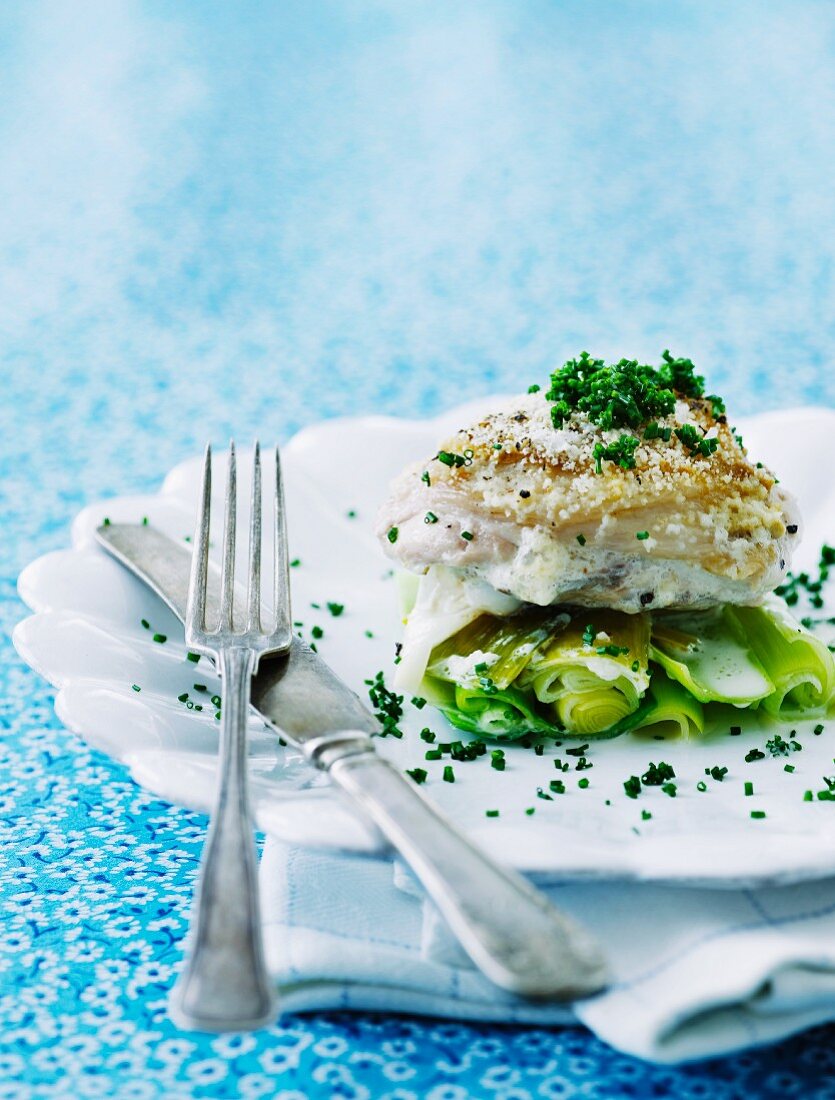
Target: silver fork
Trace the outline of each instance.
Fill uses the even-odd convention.
[[[230,443],[223,537],[219,623],[213,628],[206,621],[211,500],[211,447],[206,447],[200,507],[195,535],[185,625],[186,642],[191,650],[214,657],[222,680],[219,774],[215,804],[206,841],[190,923],[187,962],[172,994],[171,1016],[180,1026],[209,1031],[247,1030],[270,1023],[277,1012],[277,999],[264,962],[257,877],[257,860],[247,794],[246,724],[249,710],[251,678],[263,654],[286,652],[292,643],[286,533],[279,451],[275,451],[274,619],[271,632],[263,629],[261,607],[261,462],[258,442],[254,450],[246,618],[242,629],[236,626],[234,611],[236,518],[236,459],[234,442]]]

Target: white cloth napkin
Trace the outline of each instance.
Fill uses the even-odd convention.
[[[543,886],[553,902],[587,926],[608,952],[614,979],[608,992],[569,1008],[525,1003],[502,994],[474,970],[407,872],[389,861],[328,854],[291,847],[268,838],[260,868],[268,962],[281,987],[284,1008],[289,1011],[357,1009],[426,1014],[453,1018],[541,1024],[582,1023],[615,1048],[651,1061],[669,1063],[715,1056],[778,1039],[835,1017],[835,879],[793,887],[732,891],[605,883]]]

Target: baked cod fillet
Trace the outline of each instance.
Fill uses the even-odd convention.
[[[704,705],[717,702],[793,716],[824,707],[835,690],[835,667],[828,649],[768,595],[786,578],[801,526],[795,503],[767,468],[751,460],[727,419],[721,398],[707,394],[690,361],[665,354],[658,368],[624,360],[611,366],[584,354],[553,373],[547,393],[534,388],[461,429],[397,477],[378,517],[377,533],[387,554],[420,579],[410,597],[397,674],[397,686],[422,693],[462,729],[498,737],[535,733],[585,736],[665,724],[691,735],[704,727]]]
[[[677,397],[673,413],[656,421],[659,436],[639,439],[630,468],[600,457],[599,448],[616,447],[623,431],[599,428],[582,411],[555,429],[546,396],[538,392],[514,400],[440,443],[438,451],[405,470],[395,481],[376,525],[385,551],[407,569],[419,572],[440,564],[488,582],[499,591],[540,606],[562,603],[627,611],[756,603],[784,578],[801,527],[795,505],[767,469],[750,461],[722,415],[714,416],[710,400]],[[690,452],[673,433],[689,427],[698,441],[715,439],[715,450],[706,455]],[[386,535],[394,528],[398,535],[393,543]]]

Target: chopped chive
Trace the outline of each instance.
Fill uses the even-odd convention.
[[[641,812],[641,819],[644,821],[650,820],[652,817],[652,813],[644,809]]]
[[[819,723],[814,727],[813,732],[816,735],[820,735],[823,731],[824,727],[823,724]]]
[[[755,747],[747,753],[744,758],[746,762],[751,762],[765,758],[765,753]]]
[[[730,736],[739,736],[741,733],[741,726],[730,726]]]
[[[472,533],[468,531],[461,531],[461,538],[468,542],[473,540],[474,537]]]
[[[193,686],[193,690],[200,692],[207,692],[207,686],[203,684],[194,683]]]
[[[583,789],[587,789],[589,786],[589,782],[588,778],[583,777],[578,782],[578,788]]]
[[[139,692],[141,691],[141,687],[137,684],[133,684],[131,689],[135,692]]]
[[[411,702],[414,707],[419,710],[424,708],[427,702],[426,698],[415,696],[411,698]]]
[[[813,792],[810,790],[805,790],[803,797],[803,801],[809,802],[813,801]]]
[[[749,816],[753,819],[762,819],[766,818],[766,812],[762,810],[752,810]]]
[[[424,521],[427,524],[434,524],[438,522],[438,518],[436,514],[430,511],[425,514]]]
[[[289,562],[290,567],[296,568],[301,565],[301,559],[295,558]]]
[[[150,625],[149,621],[144,618],[140,620],[141,622],[142,627],[146,629],[150,629]]]
[[[438,760],[442,759],[443,754],[440,750],[434,749],[436,750],[427,750],[425,754],[425,760]]]
[[[443,464],[451,468],[455,467],[457,468],[465,465],[465,457],[454,453],[441,450],[436,457]]]
[[[649,531],[641,531],[636,533],[636,539],[640,541],[646,541],[649,537]]]
[[[390,543],[393,544],[397,541],[399,530],[397,526],[392,526],[387,533],[387,538]]]
[[[356,510],[354,509],[349,509],[346,514],[348,518],[352,518],[350,519],[356,518],[357,514]]]
[[[328,610],[333,617],[338,617],[342,615],[345,609],[345,605],[334,601],[327,601],[326,606]]]
[[[745,796],[752,796],[754,792],[754,787],[752,782],[746,781],[744,784],[744,792]]]
[[[707,792],[707,784],[703,781],[699,781],[696,785],[696,789],[701,792]]]
[[[106,527],[111,525],[111,521],[108,517],[104,517],[102,525]]]
[[[219,709],[221,706],[221,695],[213,695],[211,698],[211,703],[214,707]]]
[[[424,784],[428,774],[426,770],[419,767],[406,770],[406,774],[417,784]]]
[[[557,779],[555,780],[551,780],[549,784],[549,788],[553,793],[562,794],[566,793],[565,783],[561,780]]]
[[[791,773],[795,772],[795,766],[790,764],[784,764],[784,772]]]
[[[677,787],[675,783],[669,782],[663,784],[661,788],[662,792],[666,794],[671,797],[676,797],[677,793]]]
[[[530,807],[525,809],[525,815],[530,816],[534,815],[535,811],[535,807]]]
[[[499,810],[495,809],[491,810],[485,810],[485,816],[489,818],[495,818],[499,817]]]
[[[576,536],[576,540],[581,547],[585,545],[587,541],[586,537],[581,533]]]
[[[541,787],[537,787],[537,797],[543,800],[553,801],[552,796],[546,792]]]
[[[188,652],[186,659],[191,662],[195,664],[199,662],[200,658],[200,654],[192,652]]]
[[[421,739],[429,743],[433,743],[436,739],[436,734],[432,730],[426,727],[421,730],[420,735]]]
[[[455,781],[454,769],[450,765],[446,765],[443,770],[443,781],[449,783],[454,783]]]
[[[374,637],[374,635],[372,631],[368,629],[367,628],[364,632],[365,637],[370,639]]]
[[[425,485],[430,486],[431,482],[430,480],[430,476],[427,470],[424,470],[422,474],[420,479]]]
[[[182,693],[177,697],[179,702],[186,702],[188,699],[188,693]]]
[[[638,776],[632,775],[623,784],[626,795],[633,799],[637,798],[641,791],[641,782]]]
[[[322,627],[315,624],[311,629],[311,636],[317,640],[321,639],[324,635],[324,631]]]
[[[157,643],[162,644],[167,643],[167,636],[159,633],[154,633],[152,640]]]

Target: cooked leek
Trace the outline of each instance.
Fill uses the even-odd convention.
[[[433,647],[441,643],[486,612],[501,617],[519,608],[519,601],[498,592],[485,582],[474,578],[463,579],[443,566],[433,566],[420,579],[414,599],[414,607],[409,608],[394,685],[401,691],[419,691]]]
[[[560,632],[570,621],[570,615],[547,609],[529,607],[521,611],[502,618],[484,614],[433,649],[427,669],[427,675],[465,685],[477,685],[480,680],[488,679],[498,689],[505,689],[522,673],[539,647]]]
[[[746,641],[745,632],[727,608],[697,612],[675,612],[656,617],[653,621],[650,652],[653,661],[662,666],[670,677],[685,687],[689,693],[701,702],[721,702],[743,707],[756,703],[774,693],[774,684],[752,648]]]
[[[529,688],[541,703],[547,705],[556,723],[567,731],[581,736],[600,734],[616,727],[637,710],[641,699],[649,684],[648,662],[649,620],[647,615],[632,615],[606,610],[575,611],[575,618],[561,633],[536,652],[519,681],[520,686]]]
[[[502,738],[517,738],[529,732],[545,733],[555,736],[561,732],[559,728],[538,714],[533,708],[534,701],[530,695],[515,688],[509,688],[488,694],[482,689],[471,689],[456,685],[454,689],[454,707],[443,708],[452,724],[467,731]]]
[[[705,717],[702,705],[684,686],[667,676],[662,667],[653,667],[651,677],[650,687],[638,710],[623,723],[618,733],[627,731],[647,733],[660,731],[675,727],[675,733],[685,738],[700,735],[704,731]]]
[[[781,718],[801,718],[805,713],[823,710],[835,692],[835,661],[824,642],[802,626],[777,601],[759,607],[738,607],[727,609],[748,637],[755,652],[774,684],[774,690],[762,704],[769,713]]]

